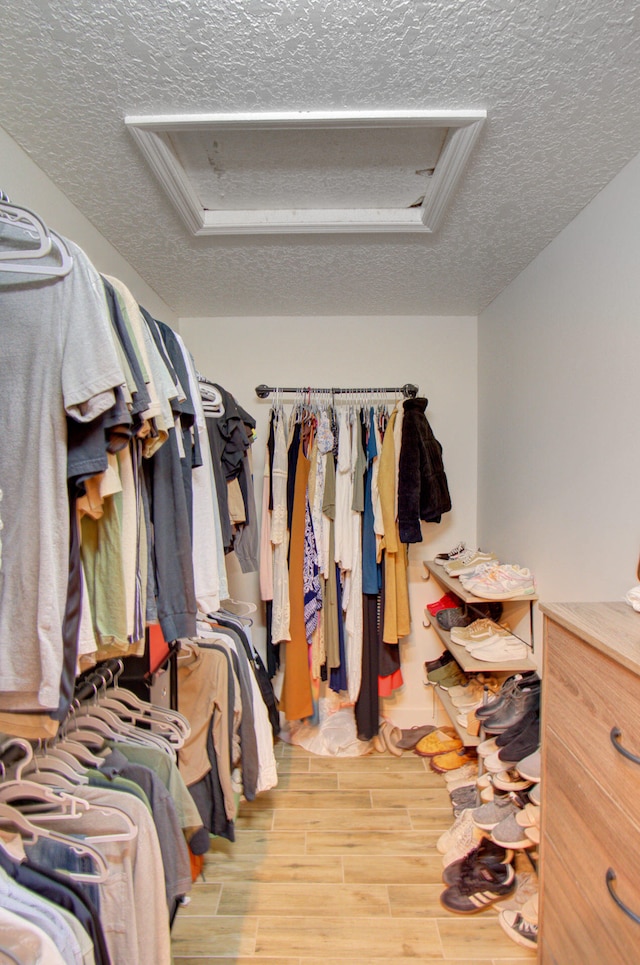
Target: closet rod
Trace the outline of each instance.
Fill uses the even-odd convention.
[[[350,388],[340,387],[321,388],[317,387],[271,387],[264,384],[258,385],[255,390],[257,396],[262,399],[267,398],[272,392],[293,393],[324,393],[331,394],[368,393],[394,394],[402,393],[405,398],[415,398],[419,391],[418,386],[407,382],[403,387],[354,387]]]

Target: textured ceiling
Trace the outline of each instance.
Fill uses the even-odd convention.
[[[0,123],[179,315],[358,314],[475,314],[488,304],[640,149],[640,6],[630,0],[526,0],[195,0],[28,0],[3,4],[0,67]],[[372,235],[191,238],[124,126],[124,115],[253,111],[346,110],[485,109],[489,116],[441,227],[433,236]]]

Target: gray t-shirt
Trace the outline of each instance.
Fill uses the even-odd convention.
[[[57,707],[62,666],[62,623],[65,611],[69,558],[69,513],[67,491],[67,414],[78,421],[89,422],[114,405],[114,388],[125,381],[114,345],[102,282],[83,251],[67,241],[74,263],[68,276],[54,278],[0,272],[0,383],[3,401],[0,411],[0,487],[2,491],[3,551],[0,573],[0,710],[50,710]]]

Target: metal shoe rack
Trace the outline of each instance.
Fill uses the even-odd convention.
[[[514,673],[533,671],[538,669],[534,661],[529,657],[519,660],[512,660],[498,663],[481,661],[475,658],[461,645],[451,641],[449,631],[442,629],[435,618],[424,624],[434,629],[444,645],[465,673]],[[425,571],[424,577],[427,581],[432,575],[444,589],[458,597],[474,618],[481,618],[486,615],[478,606],[492,601],[480,598],[468,592],[460,583],[459,578],[453,578],[447,574],[443,567],[432,561],[423,561]],[[458,709],[453,705],[447,692],[435,686],[433,690],[466,747],[477,746],[483,738],[482,729],[477,737],[472,735],[457,722]],[[529,626],[529,638],[522,641],[530,648],[532,655],[534,651],[534,631],[533,606],[538,598],[534,594],[514,598],[504,602],[510,609],[512,616],[520,621],[524,614],[522,608],[528,608]]]

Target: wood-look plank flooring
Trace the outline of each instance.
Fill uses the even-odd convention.
[[[399,759],[387,753],[357,758],[318,758],[299,747],[277,742],[279,786],[240,807],[235,843],[214,839],[205,863],[205,880],[194,883],[189,903],[180,909],[172,931],[174,965],[383,965],[406,965],[410,962],[455,962],[466,965],[532,965],[536,954],[515,944],[501,931],[494,908],[473,916],[457,916],[440,905],[442,859],[434,844],[453,819],[444,778],[430,771],[427,762],[408,752]]]

